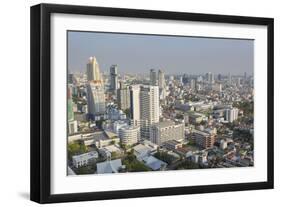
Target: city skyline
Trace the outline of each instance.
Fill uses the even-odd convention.
[[[94,56],[99,60],[100,69],[102,73],[109,73],[111,66],[117,64],[118,68],[120,74],[128,73],[129,74],[142,72],[148,75],[150,68],[161,69],[167,72],[173,71],[173,74],[204,74],[207,72],[211,72],[215,74],[223,74],[242,75],[246,72],[249,76],[253,74],[254,60],[253,55],[254,51],[253,40],[210,38],[149,35],[109,33],[85,32],[74,32],[72,31],[68,33],[68,68],[69,72],[85,72],[86,68],[85,62],[89,57]]]
[[[118,63],[125,61],[130,65],[133,61],[137,67],[141,64],[152,64],[151,60],[157,61],[161,64],[174,64],[180,61],[186,61],[185,56],[179,55],[178,50],[173,50],[175,46],[180,48],[185,45],[174,45],[175,39],[171,42],[169,37],[155,37],[166,41],[156,47],[156,41],[148,45],[136,47],[136,42],[130,45],[131,48],[138,48],[138,56],[144,58],[137,61],[133,58],[135,54],[125,54],[130,51],[125,47],[119,47],[124,42],[114,35],[115,41],[106,43],[104,47],[111,45],[108,50],[121,55],[113,58],[119,58],[113,61],[110,52],[106,53],[109,67],[102,66],[106,59],[99,59],[98,51],[92,56],[86,57],[84,73],[68,73],[67,108],[68,112],[67,117],[68,122],[67,131],[67,157],[68,175],[140,172],[218,168],[241,167],[254,167],[254,83],[252,75],[243,69],[242,75],[233,75],[233,72],[223,70],[215,72],[211,70],[214,61],[221,65],[223,61],[228,61],[226,56],[212,59],[212,52],[204,50],[196,55],[202,55],[202,60],[195,60],[197,66],[202,62],[209,62],[205,70],[200,72],[205,75],[193,75],[185,70],[179,71],[182,75],[170,75],[176,73],[174,69],[159,67],[150,68],[146,67],[142,70],[126,72],[123,66]],[[157,48],[158,52],[145,52],[144,47]],[[169,45],[169,51],[159,52],[164,43]],[[72,52],[80,56],[80,50],[69,48]],[[200,37],[201,45],[210,41]],[[113,45],[121,51],[119,52],[110,49]],[[171,58],[162,58],[163,53],[168,56],[172,54]],[[220,39],[215,48],[222,47]],[[233,49],[227,46],[229,53],[233,54]],[[122,71],[131,74],[122,76]],[[135,36],[130,38],[137,39],[142,36]],[[236,62],[244,62],[242,58]],[[97,49],[103,51],[97,44]],[[191,40],[185,37],[184,41]],[[234,64],[229,60],[230,65]]]

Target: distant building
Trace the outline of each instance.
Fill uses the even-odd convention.
[[[155,86],[157,86],[157,72],[153,69],[151,69],[150,72],[150,85]]]
[[[73,84],[74,82],[74,74],[73,73],[69,73],[68,76],[68,84]]]
[[[131,86],[130,87],[130,113],[131,117],[130,117],[133,122],[133,125],[140,125],[140,85],[133,85]]]
[[[141,132],[141,138],[144,138],[149,139],[150,131],[150,126],[155,123],[159,122],[160,109],[159,102],[159,90],[158,86],[141,86],[140,91],[140,112]]]
[[[123,82],[120,83],[120,87],[121,88],[117,89],[117,100],[118,108],[122,110],[125,110],[130,108],[130,92],[129,88],[126,85],[125,86]]]
[[[158,83],[159,89],[164,89],[166,84],[165,83],[165,76],[163,71],[161,70],[159,70],[158,73]]]
[[[238,108],[229,108],[231,109],[226,109],[225,112],[225,120],[229,122],[232,122],[236,120],[237,118],[238,120],[238,112],[239,112]]]
[[[78,130],[78,125],[77,120],[74,119],[73,103],[72,98],[71,88],[68,85],[67,92],[67,113],[68,125],[67,130],[69,135],[72,134],[76,133]]]
[[[241,78],[237,78],[236,81],[236,85],[237,87],[241,87]]]
[[[159,70],[158,73],[158,78],[159,92],[159,96],[161,100],[164,100],[166,97],[167,96],[166,91],[166,85],[164,72],[161,70]]]
[[[228,75],[228,84],[232,84],[232,77],[230,73]]]
[[[207,73],[206,74],[206,79],[208,83],[213,84],[215,82],[214,75],[213,73],[209,72]]]
[[[88,164],[90,160],[95,159],[99,158],[98,157],[98,152],[96,151],[92,151],[90,152],[78,155],[73,156],[72,158],[73,164],[76,168],[87,165]]]
[[[105,95],[104,88],[101,82],[102,81],[90,81],[87,86],[87,95],[88,109],[88,113],[93,116],[98,115],[104,114],[105,112]]]
[[[117,69],[117,65],[112,65],[110,68],[110,89],[116,93],[116,91],[118,88],[118,76]]]
[[[102,74],[101,76],[99,65],[97,61],[96,57],[91,57],[90,56],[89,61],[87,64],[87,80],[90,81],[102,81]]]
[[[218,83],[217,83],[212,86],[212,90],[219,92],[223,91],[222,90],[222,84]]]
[[[222,75],[220,74],[219,73],[217,79],[218,77],[218,81],[222,81]]]
[[[67,117],[68,121],[70,121],[74,120],[74,115],[73,106],[72,95],[72,91],[70,85],[68,85],[67,90]]]
[[[156,144],[161,145],[165,142],[169,141],[170,140],[180,140],[184,139],[184,125],[183,123],[175,124],[175,122],[171,121],[163,121],[152,125],[151,127],[150,134],[150,141]]]
[[[182,78],[182,81],[184,85],[187,85],[189,81],[189,76],[186,74],[184,74]]]
[[[191,79],[190,82],[190,88],[194,91],[196,91],[196,79]]]

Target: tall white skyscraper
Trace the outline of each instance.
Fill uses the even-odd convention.
[[[117,69],[117,65],[112,65],[110,68],[110,89],[115,92],[116,92],[116,91],[118,88],[118,76]]]
[[[117,100],[118,108],[122,110],[125,110],[130,108],[130,92],[128,86],[127,86],[122,82],[120,82],[120,87],[121,88],[117,89]]]
[[[159,70],[158,73],[158,81],[159,89],[164,89],[165,87],[165,81],[164,72],[161,70]]]
[[[102,81],[102,74],[101,76],[99,65],[97,61],[96,57],[90,57],[88,62],[87,65],[87,80],[90,81]]]
[[[158,86],[143,85],[140,89],[140,113],[141,133],[141,138],[144,138],[149,139],[150,133],[150,128],[152,124],[160,122],[159,121],[159,114],[160,110],[159,101],[159,88]]]
[[[190,82],[190,87],[194,92],[196,89],[196,79],[191,79]]]
[[[207,73],[206,74],[206,78],[208,82],[208,83],[213,84],[215,82],[214,75],[213,73],[209,72]]]
[[[153,69],[151,69],[150,72],[150,85],[155,86],[157,85],[157,72]]]
[[[103,85],[101,82],[102,81],[89,81],[88,85],[87,86],[87,93],[88,109],[88,113],[93,116],[97,115],[101,115],[105,113],[105,93]]]
[[[130,86],[130,104],[131,114],[131,118],[133,122],[133,125],[139,125],[140,123],[140,85],[134,85]]]
[[[232,82],[232,77],[230,73],[228,75],[228,84],[231,84]]]
[[[159,96],[161,100],[164,100],[167,94],[166,93],[166,85],[164,72],[161,70],[159,70],[158,73],[158,80],[159,92]]]

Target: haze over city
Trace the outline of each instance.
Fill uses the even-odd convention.
[[[69,32],[68,57],[69,65],[67,91],[67,171],[68,175],[139,172],[240,167],[254,167],[254,79],[252,75],[253,71],[253,40],[218,39],[138,35]],[[74,72],[79,68],[80,72]]]
[[[118,64],[118,69],[120,74],[129,73],[148,73],[150,68],[160,68],[166,71],[166,74],[180,74],[184,73],[191,74],[204,74],[207,72],[211,72],[215,74],[222,74],[243,75],[245,71],[249,75],[253,75],[254,59],[254,41],[242,39],[230,39],[194,37],[163,36],[155,35],[122,34],[116,33],[78,32],[72,31],[68,33],[68,68],[70,72],[84,72],[86,68],[86,63],[89,57],[94,55],[99,61],[100,68],[102,72],[108,73],[109,69],[112,64]]]

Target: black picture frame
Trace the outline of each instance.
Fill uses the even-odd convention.
[[[274,186],[274,149],[273,145],[274,127],[274,71],[273,66],[274,38],[274,20],[270,18],[250,17],[207,14],[202,14],[175,12],[113,8],[81,6],[46,4],[40,4],[31,7],[31,35],[30,39],[31,45],[31,115],[31,145],[30,158],[31,162],[30,187],[30,200],[40,203],[46,203],[114,199],[154,196],[159,196],[187,194],[249,190],[264,189],[272,189]],[[267,69],[268,81],[267,90],[268,94],[267,101],[268,106],[267,110],[268,114],[267,127],[267,182],[255,182],[232,184],[206,185],[202,186],[160,188],[148,189],[129,190],[98,192],[91,192],[68,194],[51,194],[51,179],[50,175],[51,165],[50,159],[51,143],[50,139],[51,121],[51,94],[50,47],[50,31],[51,33],[50,16],[53,13],[61,13],[91,15],[122,17],[145,18],[202,22],[213,22],[239,24],[258,25],[262,25],[267,26],[267,41],[268,45],[267,50]]]

